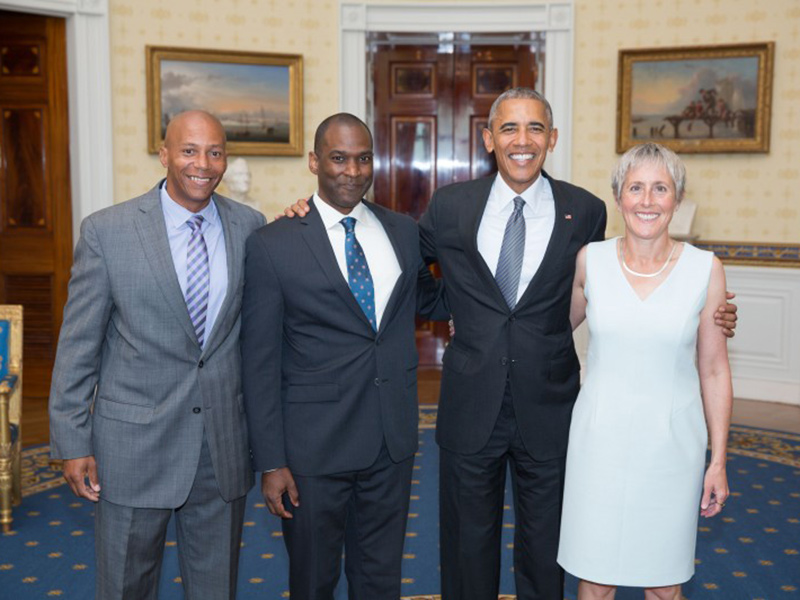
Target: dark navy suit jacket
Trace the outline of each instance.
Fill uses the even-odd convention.
[[[414,220],[374,204],[365,204],[381,222],[393,246],[402,272],[396,283],[377,332],[373,330],[342,275],[318,212],[310,200],[311,210],[306,217],[280,220],[257,230],[247,241],[241,341],[243,364],[243,389],[254,469],[260,471],[288,466],[295,474],[313,476],[365,469],[375,462],[384,440],[393,461],[400,461],[413,455],[418,445],[417,372],[418,357],[415,342],[415,315],[419,307],[420,313],[446,319],[441,292],[421,258],[418,229]]]
[[[423,258],[429,263],[437,262],[442,272],[456,331],[443,356],[442,383],[437,421],[437,441],[442,448],[463,454],[475,453],[485,446],[499,414],[507,382],[510,383],[517,424],[527,451],[537,460],[546,460],[565,455],[572,408],[579,389],[579,363],[574,349],[569,313],[576,254],[587,243],[604,238],[606,222],[605,203],[585,190],[545,175],[553,190],[556,214],[554,228],[540,267],[514,309],[509,309],[492,274],[478,250],[477,233],[495,176],[443,187],[437,190],[420,222]]]

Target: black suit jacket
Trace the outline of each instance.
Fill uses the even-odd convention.
[[[373,204],[366,205],[381,222],[393,246],[402,271],[390,298],[377,333],[373,330],[342,275],[318,212],[310,200],[311,212],[304,218],[282,219],[258,230],[247,240],[242,319],[243,390],[254,470],[258,471],[287,466],[296,474],[313,476],[363,469],[374,463],[384,439],[394,462],[410,457],[418,447],[417,372],[418,357],[415,342],[415,316],[419,296],[421,313],[427,314],[441,302],[435,282],[420,257],[418,228],[412,219]]]
[[[510,384],[517,424],[527,451],[539,461],[565,455],[572,408],[579,389],[579,363],[574,349],[569,313],[576,254],[586,243],[604,238],[606,222],[605,204],[587,191],[545,175],[552,186],[556,212],[554,228],[542,264],[514,310],[509,309],[489,268],[478,251],[477,232],[495,177],[450,185],[437,190],[420,222],[423,259],[430,263],[438,261],[446,286],[448,303],[454,319],[456,332],[443,357],[442,383],[437,424],[437,440],[442,448],[467,455],[479,451],[488,440],[499,413],[507,380]]]

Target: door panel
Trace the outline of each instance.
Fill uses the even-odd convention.
[[[3,149],[7,164],[15,167],[6,172],[4,196],[7,200],[3,205],[5,216],[3,227],[4,231],[46,228],[46,206],[44,185],[46,176],[42,159],[45,155],[44,114],[42,107],[5,108],[2,115]]]
[[[435,162],[430,158],[436,155],[436,119],[432,117],[392,117],[390,151],[392,158],[390,162],[390,175],[391,185],[390,189],[391,209],[410,215],[416,220],[420,218],[427,203],[435,188],[436,175],[434,171]]]
[[[443,178],[447,181],[451,176],[451,165],[446,161],[437,160],[438,156],[452,154],[452,92],[453,64],[449,58],[438,53],[437,47],[399,46],[377,53],[373,63],[373,75],[376,109],[374,123],[376,162],[374,191],[376,202],[400,212],[419,218],[427,205],[429,196]]]
[[[48,395],[57,338],[66,297],[72,250],[67,102],[65,23],[63,19],[0,11],[0,303],[22,304],[24,308],[23,362],[26,376],[25,397],[44,398]]]
[[[470,116],[470,131],[469,152],[470,178],[475,179],[490,175],[498,170],[495,155],[487,152],[483,140],[483,131],[488,125],[488,117],[483,115],[477,116]]]
[[[22,304],[24,308],[24,363],[26,371],[26,387],[28,384],[28,367],[38,361],[53,359],[52,336],[53,323],[52,290],[52,277],[48,275],[29,275],[5,275],[4,280],[5,286],[6,304]]]

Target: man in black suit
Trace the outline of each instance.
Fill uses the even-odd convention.
[[[484,137],[485,148],[496,155],[499,175],[437,189],[420,223],[423,259],[439,264],[447,285],[448,300],[456,332],[444,355],[436,440],[440,447],[440,503],[442,600],[485,600],[497,598],[500,568],[500,540],[506,470],[510,461],[516,519],[514,547],[515,589],[520,600],[554,600],[563,598],[563,574],[556,562],[567,439],[572,408],[579,389],[579,364],[573,343],[569,313],[576,252],[587,243],[605,238],[606,208],[602,200],[576,186],[551,178],[542,169],[547,153],[555,147],[558,135],[547,99],[531,89],[519,88],[506,91],[493,103]]]
[[[400,593],[402,552],[408,510],[413,457],[418,445],[417,378],[414,320],[417,309],[428,316],[440,303],[437,287],[420,256],[418,228],[412,219],[363,200],[373,178],[372,136],[365,124],[353,115],[342,113],[325,119],[316,132],[314,151],[309,153],[309,168],[318,178],[318,190],[309,202],[312,210],[303,218],[279,220],[257,231],[248,239],[242,312],[243,388],[254,468],[262,473],[262,490],[270,511],[283,518],[284,537],[290,560],[290,592],[292,599],[331,600],[339,575],[342,546],[346,553],[345,567],[351,600],[398,600]]]

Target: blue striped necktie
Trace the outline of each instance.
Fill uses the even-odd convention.
[[[344,227],[346,235],[345,242],[345,250],[349,287],[360,307],[368,319],[373,329],[377,331],[377,323],[376,319],[373,282],[363,249],[356,238],[354,230],[356,219],[352,217],[345,217],[340,221]]]
[[[191,236],[188,244],[187,255],[187,284],[185,297],[190,317],[200,346],[204,346],[209,293],[209,284],[210,278],[208,250],[201,229],[204,220],[203,216],[196,215],[187,221],[191,231]]]
[[[510,309],[514,308],[516,304],[525,247],[525,222],[523,212],[525,201],[518,195],[514,200],[514,209],[506,224],[505,230],[495,277],[497,283]]]

